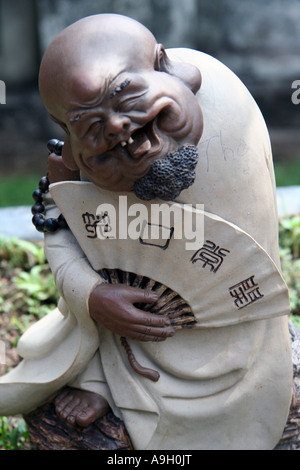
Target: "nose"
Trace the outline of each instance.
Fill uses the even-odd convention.
[[[128,136],[128,132],[131,124],[131,120],[128,116],[119,114],[120,113],[114,113],[109,116],[106,122],[104,134],[106,139],[114,139],[127,140]]]

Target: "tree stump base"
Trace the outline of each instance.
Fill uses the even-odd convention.
[[[133,448],[130,439],[123,422],[110,411],[106,416],[98,419],[87,427],[71,426],[63,422],[56,413],[54,403],[48,402],[24,417],[28,427],[29,435],[31,441],[36,450],[132,450]]]
[[[130,438],[123,422],[110,412],[104,417],[97,420],[86,428],[75,426],[71,426],[63,422],[56,414],[54,403],[50,401],[24,417],[28,427],[30,439],[37,450],[133,450]],[[300,450],[300,331],[289,321],[289,326],[292,345],[293,373],[294,379],[294,397],[287,423],[281,439],[274,450]]]
[[[286,425],[281,439],[274,450],[300,450],[300,331],[289,321],[289,328],[292,345],[293,378],[294,392],[293,400],[290,411],[287,423]]]

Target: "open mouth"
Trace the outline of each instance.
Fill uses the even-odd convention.
[[[134,132],[127,141],[123,141],[119,143],[117,147],[121,147],[123,151],[127,151],[131,158],[140,159],[146,155],[150,156],[157,153],[161,148],[162,146],[155,130],[155,121],[151,121],[151,122]]]

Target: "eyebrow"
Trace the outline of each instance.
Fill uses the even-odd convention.
[[[130,80],[128,79],[126,79],[112,91],[109,96],[111,100],[114,96],[115,96],[120,93],[130,84]]]
[[[70,118],[69,121],[71,123],[73,123],[79,120],[82,116],[82,115],[81,113],[77,113],[75,116]]]
[[[110,99],[114,98],[117,94],[121,93],[131,82],[131,80],[127,79],[126,79],[112,91],[109,96]],[[72,115],[69,120],[70,124],[73,124],[80,120],[85,113],[86,115],[86,111],[79,112],[74,110],[67,113]],[[105,87],[106,89],[108,88],[108,84],[107,83]],[[102,94],[105,94],[105,90],[104,93]]]

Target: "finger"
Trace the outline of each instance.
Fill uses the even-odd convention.
[[[135,318],[135,322],[137,325],[141,325],[149,327],[160,328],[164,328],[170,326],[171,326],[171,321],[169,317],[165,315],[160,315],[148,312],[145,312],[145,311],[135,307],[132,308],[135,309],[131,311],[131,314],[132,318]]]
[[[127,334],[126,333],[126,337],[137,341],[148,342],[162,342],[166,340],[169,336],[161,336],[145,334],[146,333],[141,333],[134,331],[136,332],[131,332]],[[172,334],[170,336],[172,336],[174,335],[173,331]]]
[[[170,337],[174,336],[176,330],[172,326],[163,328],[154,328],[149,326],[139,325],[135,325],[123,335],[134,339],[142,341],[163,341]]]
[[[133,287],[128,287],[128,292],[129,298],[132,303],[153,303],[157,301],[158,297],[157,293],[148,289],[144,289]]]

